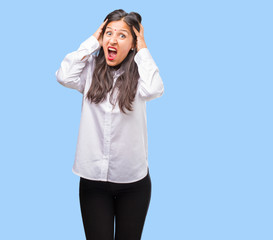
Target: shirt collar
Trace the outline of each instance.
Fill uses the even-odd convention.
[[[124,73],[124,70],[121,66],[118,70],[114,70],[113,73],[113,77],[116,78],[117,78]]]

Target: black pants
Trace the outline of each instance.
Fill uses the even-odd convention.
[[[140,180],[132,183],[117,183],[98,181],[88,180],[80,177],[80,199],[81,211],[86,238],[88,240],[140,240],[151,197],[151,180],[148,172],[147,176]],[[115,237],[114,234],[114,225],[115,227]]]

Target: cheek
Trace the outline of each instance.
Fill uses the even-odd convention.
[[[106,44],[106,39],[104,37],[102,40],[102,46],[104,47]]]
[[[108,45],[106,41],[103,40],[102,42],[102,46],[104,51],[108,51],[107,48]]]
[[[102,39],[102,44],[103,46],[107,44],[109,40],[107,37],[107,36],[104,35]]]
[[[104,52],[106,52],[106,48],[104,44],[102,46]]]
[[[129,50],[127,46],[126,48],[123,48],[122,51],[122,56],[125,57],[127,56],[130,50],[130,47]]]
[[[132,45],[130,41],[129,41],[125,43],[123,47],[123,51],[127,54],[130,50],[132,47]]]

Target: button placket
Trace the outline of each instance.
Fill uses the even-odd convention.
[[[110,93],[107,94],[107,99],[105,115],[104,124],[104,130],[103,149],[103,160],[101,172],[102,178],[107,179],[108,179],[108,174],[110,155],[111,135],[112,115],[112,105],[110,102]],[[119,75],[115,74],[114,79],[114,85],[116,81],[116,80],[118,76]]]
[[[104,143],[103,141],[104,146],[103,147],[104,151],[103,162],[102,177],[106,179],[107,179],[109,164],[110,147],[111,127],[111,110],[111,105],[108,101],[107,105],[107,109],[109,109],[109,111],[106,111],[105,115],[104,126]]]

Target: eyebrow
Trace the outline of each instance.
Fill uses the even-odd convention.
[[[117,31],[123,31],[127,33],[128,33],[128,31],[124,29],[121,29]],[[113,28],[110,27],[106,27],[111,29]]]

